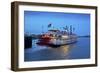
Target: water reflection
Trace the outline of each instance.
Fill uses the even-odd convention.
[[[49,47],[49,49],[50,49],[60,56],[64,58],[64,57],[68,57],[67,56],[70,52],[70,50],[75,46],[75,42],[74,44],[66,45],[65,45],[58,47],[54,48],[56,47]]]
[[[43,45],[44,46],[38,45],[36,44],[37,40],[33,40],[32,47],[32,48],[25,49],[24,52],[24,61],[37,61],[52,60],[56,60],[71,59],[85,59],[90,58],[90,38],[78,38],[78,42],[73,44],[60,46],[61,47],[54,47]]]

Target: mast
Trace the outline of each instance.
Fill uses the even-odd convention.
[[[73,33],[75,30],[74,26],[73,28],[72,25],[70,25],[70,34],[74,34]]]
[[[70,34],[72,34],[72,25],[70,25]]]

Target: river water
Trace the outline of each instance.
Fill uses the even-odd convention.
[[[25,49],[24,52],[24,61],[38,61],[53,60],[62,60],[67,59],[65,60],[70,59],[85,59],[90,58],[90,38],[88,37],[84,37],[86,38],[78,38],[78,41],[76,43],[68,45],[60,46],[61,47],[56,47],[44,46],[46,45],[42,46],[36,44],[37,40],[33,40],[32,43],[33,41],[32,45],[32,48]]]

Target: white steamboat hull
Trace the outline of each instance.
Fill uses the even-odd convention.
[[[49,43],[51,45],[57,46],[58,44],[58,46],[63,45],[75,43],[77,41],[74,37],[73,39],[51,39]]]

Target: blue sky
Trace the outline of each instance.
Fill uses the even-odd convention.
[[[64,28],[67,24],[68,28],[71,24],[75,29],[74,33],[75,33],[80,36],[85,35],[89,35],[90,33],[90,14],[76,13],[69,13],[55,12],[48,12],[34,11],[24,11],[24,31],[25,33],[40,34],[43,32],[41,31],[47,32],[48,30],[49,29],[53,28],[63,30],[63,26]],[[48,29],[48,24],[52,23],[50,24],[52,24],[51,28],[49,28]]]

